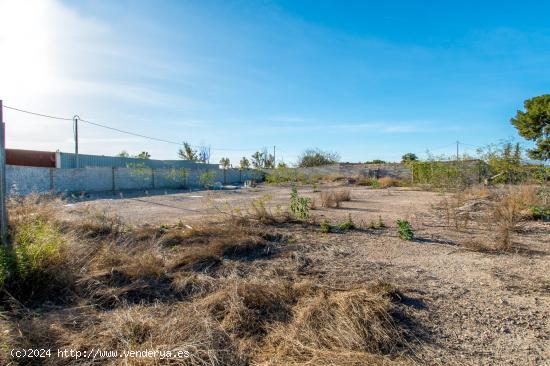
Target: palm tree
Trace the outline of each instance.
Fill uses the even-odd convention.
[[[224,174],[224,184],[226,184],[226,171],[230,166],[230,159],[226,157],[225,158],[221,158],[219,163],[222,167]]]

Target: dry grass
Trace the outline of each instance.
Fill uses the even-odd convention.
[[[513,238],[522,220],[533,219],[530,207],[542,204],[538,192],[540,187],[532,185],[519,185],[517,186],[508,186],[490,189],[482,186],[476,186],[456,193],[443,199],[441,207],[445,213],[447,224],[452,227],[458,232],[462,232],[472,225],[486,232],[488,237],[484,239],[474,238],[468,239],[464,245],[473,250],[480,251],[508,251],[513,249]]]
[[[34,201],[27,202],[25,207],[12,207],[13,230],[20,230],[19,226],[36,220],[38,212],[48,217],[47,221],[61,238],[65,248],[53,263],[35,269],[38,274],[49,273],[63,278],[62,282],[51,281],[49,291],[30,298],[22,291],[14,291],[0,299],[6,311],[0,322],[0,339],[3,348],[68,348],[83,351],[91,348],[118,351],[153,349],[165,351],[186,351],[190,357],[171,362],[188,365],[312,364],[328,365],[381,364],[390,362],[388,356],[396,355],[402,344],[401,332],[393,319],[395,306],[386,287],[340,290],[317,287],[309,283],[296,283],[279,267],[252,272],[254,265],[258,269],[268,266],[272,254],[285,251],[282,236],[259,225],[236,225],[232,222],[212,223],[187,227],[132,227],[122,224],[117,218],[95,214],[81,221],[62,222],[56,215],[59,209],[54,201],[47,203]],[[149,358],[105,358],[94,361],[110,365],[157,365],[163,361]],[[53,365],[67,364],[70,360],[53,357],[47,361]],[[339,201],[349,199],[349,191],[337,193]],[[12,360],[0,356],[0,362]]]
[[[380,188],[398,187],[402,185],[402,183],[400,180],[390,177],[383,177],[378,179],[378,183]]]
[[[493,206],[492,215],[491,220],[496,229],[495,244],[495,249],[507,251],[512,248],[512,236],[517,227],[518,223],[525,217],[523,212],[533,205],[538,204],[537,190],[536,186],[524,185],[508,187],[497,199]]]
[[[331,291],[323,289],[311,296],[305,297],[295,306],[291,323],[277,325],[270,334],[263,352],[259,357],[264,365],[337,365],[382,364],[390,363],[380,355],[395,353],[402,344],[403,339],[391,316],[393,306],[389,296],[384,292],[366,289],[343,291]]]
[[[319,197],[320,206],[324,208],[339,208],[341,203],[347,201],[351,201],[351,190],[347,189],[343,189],[341,190],[336,190],[326,191],[320,192]]]
[[[196,365],[247,365],[246,359],[238,354],[229,336],[212,316],[188,304],[154,304],[149,306],[141,305],[120,308],[111,312],[100,313],[93,327],[89,327],[79,332],[66,332],[58,342],[60,347],[83,351],[100,347],[105,350],[112,350],[121,353],[130,350],[157,349],[162,351],[181,352],[188,356],[178,359],[166,360],[163,364],[159,359],[145,358],[106,358],[101,360],[101,364],[115,365],[140,365],[173,364]]]

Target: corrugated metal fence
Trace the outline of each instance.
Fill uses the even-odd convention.
[[[78,155],[78,167],[76,163],[76,155],[72,153],[56,152],[57,168],[76,168],[98,167],[118,167],[122,168],[133,167],[146,167],[159,169],[164,168],[183,168],[190,169],[197,168],[210,170],[211,169],[218,169],[218,164],[207,164],[199,163],[187,160],[164,160],[144,159],[108,156],[81,154]]]

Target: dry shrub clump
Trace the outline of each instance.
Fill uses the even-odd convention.
[[[530,207],[538,203],[537,190],[536,186],[521,185],[508,187],[496,200],[493,206],[491,218],[493,224],[496,230],[495,245],[495,249],[507,251],[511,249],[512,245],[512,237],[513,233],[516,229],[519,222],[526,217],[525,212]]]
[[[119,217],[99,211],[95,211],[93,212],[89,212],[82,218],[77,221],[66,222],[65,226],[76,233],[80,237],[96,239],[110,238],[112,239],[123,233],[125,227]]]
[[[491,239],[483,240],[473,239],[465,243],[470,249],[481,251],[510,251],[513,247],[513,235],[518,229],[520,223],[524,220],[533,218],[532,207],[538,207],[543,204],[539,194],[539,187],[532,185],[519,185],[515,186],[498,187],[491,189],[484,187],[473,187],[466,190],[457,192],[450,197],[443,200],[443,207],[446,211],[447,224],[454,226],[457,231],[466,229],[470,220],[480,228],[488,233]]]
[[[268,337],[265,348],[260,356],[263,365],[340,365],[383,364],[390,361],[381,356],[394,353],[403,343],[402,335],[391,316],[393,309],[391,299],[386,293],[372,289],[360,289],[345,291],[333,291],[322,289],[314,295],[301,299],[294,309],[291,323],[277,325]]]
[[[343,190],[330,191],[326,191],[320,192],[319,197],[321,207],[328,208],[339,208],[341,203],[347,201],[351,201],[351,190],[347,189],[341,189]]]
[[[378,179],[378,184],[380,188],[398,187],[402,185],[402,183],[400,180],[390,177],[383,177]]]
[[[175,354],[180,351],[183,358],[160,360],[160,355],[155,358],[147,357],[107,357],[101,358],[101,364],[114,365],[144,365],[161,364],[208,365],[220,366],[227,365],[247,365],[246,360],[239,355],[229,336],[213,317],[189,304],[181,303],[168,305],[162,304],[128,306],[100,314],[94,326],[87,327],[81,332],[67,332],[59,342],[61,348],[72,349],[83,351],[100,348],[106,351],[115,351],[121,355],[130,350],[154,349]]]

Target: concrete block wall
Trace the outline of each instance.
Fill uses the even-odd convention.
[[[140,168],[136,169],[130,168],[116,168],[114,169],[110,168],[114,174],[114,182],[115,182],[113,190],[140,190],[153,189],[153,169],[149,168]],[[61,170],[70,171],[75,169],[63,169]],[[89,169],[92,170],[93,168]]]
[[[6,187],[7,185],[6,193],[13,195],[27,195],[34,192],[37,193],[46,193],[50,192],[52,183],[52,177],[50,168],[28,167],[6,165]]]
[[[49,169],[53,176],[51,191],[60,192],[102,191],[113,190],[113,168],[92,168],[70,169],[57,169],[49,168]]]
[[[6,170],[6,177],[8,192],[15,195],[26,195],[32,193],[72,193],[129,190],[168,189],[201,188],[200,175],[207,171],[212,171],[214,175],[213,182],[224,182],[224,172],[220,169],[207,169],[203,166],[198,169],[164,168],[160,169],[142,168],[114,168],[108,167],[67,169],[14,166],[7,165]],[[252,170],[240,171],[236,169],[229,169],[225,171],[226,184],[238,184],[250,179],[258,179],[259,173]]]

